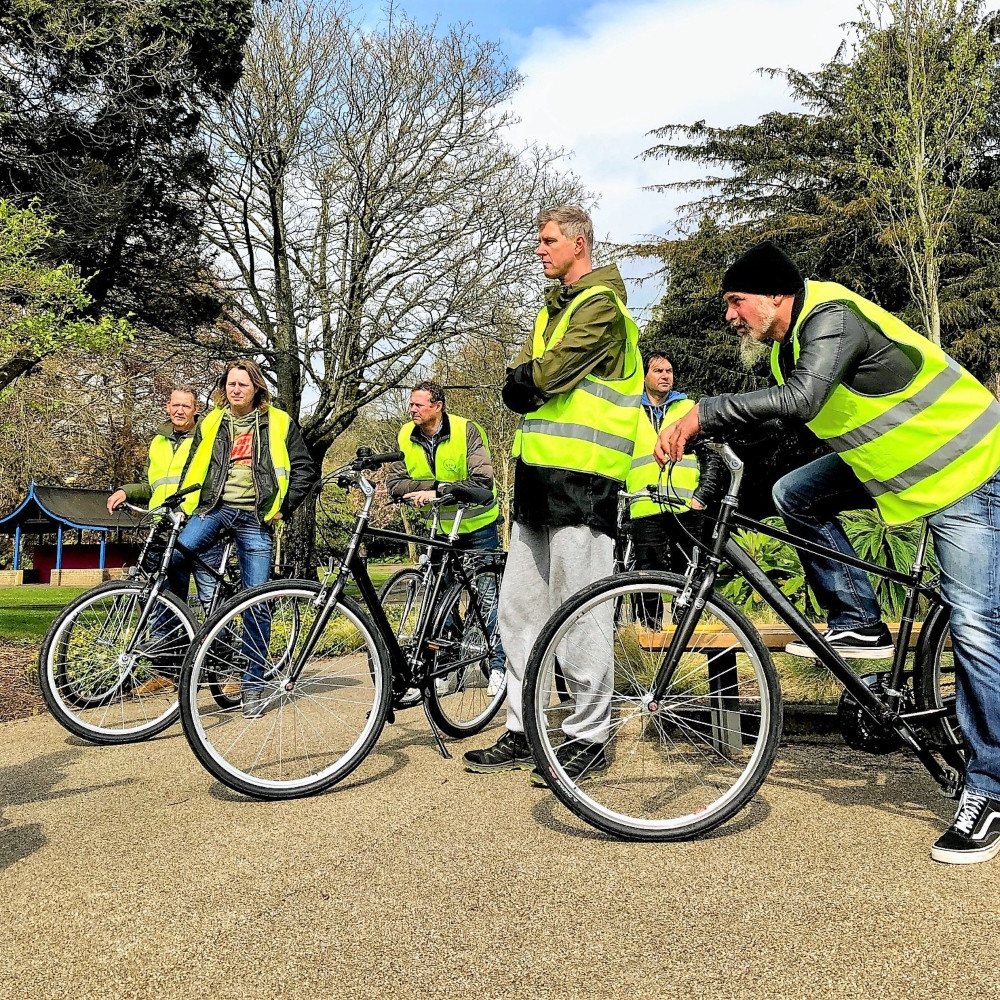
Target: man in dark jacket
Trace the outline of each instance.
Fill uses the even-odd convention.
[[[948,606],[956,667],[956,708],[968,754],[964,791],[952,825],[932,847],[931,857],[945,863],[976,863],[1000,852],[1000,402],[937,346],[876,304],[833,282],[804,281],[793,263],[771,242],[753,247],[730,267],[722,280],[728,320],[741,336],[772,343],[772,370],[778,385],[760,391],[704,398],[689,414],[663,431],[654,451],[659,462],[682,454],[689,439],[698,433],[725,434],[777,417],[800,419],[835,451],[782,478],[775,486],[775,504],[796,533],[850,555],[855,554],[836,517],[838,511],[875,506],[890,524],[926,517],[941,570],[941,594]],[[820,601],[831,614],[826,639],[843,655],[872,655],[892,649],[866,575],[838,562],[801,556]],[[789,652],[808,653],[808,647],[790,644]]]

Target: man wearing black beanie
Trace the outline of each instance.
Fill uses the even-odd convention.
[[[990,859],[1000,852],[1000,402],[947,354],[878,305],[833,282],[804,281],[796,267],[773,243],[753,246],[726,271],[722,284],[727,320],[742,338],[771,345],[771,368],[777,385],[758,391],[704,398],[683,418],[661,432],[654,454],[658,461],[678,460],[698,432],[722,436],[754,427],[776,416],[801,420],[834,451],[780,478],[773,489],[774,503],[793,533],[851,556],[856,555],[836,515],[841,511],[876,507],[890,525],[927,517],[941,570],[941,593],[948,607],[957,672],[957,715],[968,750],[965,788],[953,824],[932,847],[932,859],[949,863],[973,863]],[[799,553],[808,578],[829,619],[826,640],[844,657],[880,658],[892,655],[891,639],[866,573],[839,563]],[[785,648],[792,654],[810,656],[808,647],[798,641]]]

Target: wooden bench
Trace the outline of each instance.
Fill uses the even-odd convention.
[[[736,641],[736,637],[722,624],[714,626],[702,626],[697,629],[692,637],[691,647],[699,649],[726,649]],[[783,651],[787,644],[798,640],[798,636],[784,624],[762,624],[754,626],[768,651]],[[664,631],[641,630],[639,634],[639,643],[641,648],[651,651],[661,650],[668,644],[677,626],[669,625]],[[923,624],[918,622],[913,625],[908,649],[914,649]],[[898,636],[899,623],[888,623],[888,627],[894,639]],[[819,625],[815,628],[820,632],[825,631],[826,625]],[[950,638],[947,645],[950,649]]]

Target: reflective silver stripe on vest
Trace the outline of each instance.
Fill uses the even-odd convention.
[[[275,466],[274,471],[277,477],[287,479],[289,478],[289,470],[283,467]]]
[[[611,434],[586,426],[555,421],[535,419],[525,419],[522,424],[522,434],[535,433],[581,440],[632,456],[634,441],[630,438]]]
[[[884,434],[928,408],[961,379],[962,373],[958,364],[949,358],[948,367],[935,376],[913,396],[898,402],[887,410],[857,428],[835,437],[824,439],[835,451],[842,452],[866,444]]]
[[[994,401],[964,430],[944,444],[924,460],[912,466],[893,478],[885,481],[870,480],[863,484],[870,495],[876,497],[889,492],[899,494],[938,472],[971,450],[1000,425],[1000,403]]]
[[[181,481],[179,476],[168,476],[157,479],[153,482],[151,487],[153,491],[162,486],[177,484]]]
[[[615,405],[630,407],[641,405],[642,394],[629,394],[620,392],[609,386],[585,379],[574,386],[574,390],[580,390],[596,396]]]
[[[657,462],[653,454],[633,459],[630,467],[634,470],[649,464]],[[674,468],[685,468],[698,470],[700,468],[697,459],[693,459],[683,458],[680,462],[674,463]]]

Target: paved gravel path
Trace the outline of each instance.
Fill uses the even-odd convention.
[[[993,971],[1000,942],[1000,864],[959,868],[934,865],[927,850],[952,810],[917,766],[902,757],[868,758],[829,742],[786,746],[756,803],[711,839],[675,845],[637,845],[609,841],[575,820],[548,793],[529,788],[525,771],[481,778],[436,755],[420,712],[386,730],[372,757],[340,788],[317,798],[279,804],[244,801],[216,783],[197,765],[178,729],[133,748],[97,748],[78,743],[46,716],[0,725],[0,998],[342,998],[686,998],[997,998],[1000,981]]]

